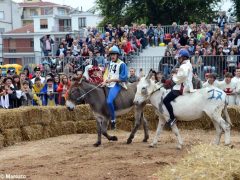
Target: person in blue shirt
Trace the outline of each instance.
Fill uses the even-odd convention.
[[[57,92],[57,84],[55,84],[53,79],[51,78],[49,78],[44,86],[40,92],[42,95],[42,105],[45,106],[54,106],[58,105],[58,95],[56,94]]]
[[[115,112],[114,101],[121,90],[123,88],[127,89],[125,82],[127,82],[128,76],[128,71],[127,66],[123,61],[119,59],[120,52],[118,47],[117,46],[113,46],[110,50],[109,55],[110,53],[111,60],[108,66],[104,76],[105,80],[102,84],[102,86],[107,86],[109,89],[109,93],[107,99],[107,103],[109,107],[110,111],[111,119],[111,128],[114,129],[116,128],[116,119]]]

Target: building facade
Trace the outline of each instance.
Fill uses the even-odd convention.
[[[7,32],[20,27],[22,26],[21,19],[21,9],[19,9],[19,5],[16,3],[10,0],[0,0],[0,64],[2,64],[3,60],[3,46],[2,33]]]
[[[40,64],[43,56],[42,45],[40,41],[41,38],[48,35],[55,41],[52,47],[52,53],[53,57],[59,45],[60,40],[66,36],[67,34],[71,34],[75,36],[81,35],[83,28],[90,26],[97,26],[102,19],[102,17],[89,12],[83,12],[73,8],[52,3],[48,2],[44,2],[37,0],[26,0],[22,3],[19,3],[22,10],[22,21],[25,25],[21,28],[6,32],[2,34],[3,38],[3,52],[4,64],[13,63],[17,63],[22,65],[29,64]]]

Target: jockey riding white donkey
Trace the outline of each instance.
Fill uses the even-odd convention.
[[[127,81],[128,76],[128,72],[126,64],[117,57],[121,54],[120,53],[119,49],[117,46],[113,46],[110,50],[110,54],[111,60],[105,72],[104,76],[106,79],[102,84],[102,86],[107,86],[109,89],[109,93],[107,99],[107,103],[109,107],[111,116],[111,129],[115,129],[116,127],[116,118],[114,105],[114,101],[121,90],[123,88],[121,87],[126,88],[126,85],[123,83]]]
[[[206,113],[213,123],[216,130],[216,137],[214,143],[219,145],[221,136],[223,130],[225,133],[225,145],[230,145],[230,129],[231,121],[229,115],[227,111],[226,94],[225,92],[216,87],[212,86],[212,87],[203,88],[198,90],[194,93],[187,93],[182,96],[177,97],[176,100],[172,104],[176,117],[178,121],[192,121],[197,120],[203,117]],[[159,122],[157,128],[156,134],[152,143],[150,147],[154,147],[157,143],[162,130],[169,116],[166,108],[163,103],[163,98],[170,92],[163,87],[163,84],[160,88],[151,78],[154,72],[150,71],[147,77],[142,77],[137,86],[137,91],[135,95],[134,102],[135,105],[139,106],[145,103],[149,100],[153,106],[159,116]],[[183,142],[176,124],[175,122],[171,127],[178,140],[178,148],[182,149]],[[223,119],[222,112],[224,116],[226,120]]]
[[[193,89],[192,79],[193,77],[193,69],[191,63],[189,59],[189,54],[187,50],[185,49],[181,49],[177,57],[180,64],[177,74],[174,74],[172,79],[174,84],[174,85],[171,91],[163,100],[163,102],[169,112],[170,118],[167,122],[167,123],[171,128],[176,121],[176,120],[171,103],[171,101],[172,101],[185,92],[190,91],[188,92],[192,93],[197,91]]]

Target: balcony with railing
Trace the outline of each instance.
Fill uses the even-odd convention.
[[[72,31],[72,27],[70,26],[59,26],[59,32],[71,32]]]
[[[3,53],[33,53],[34,51],[34,47],[4,47],[3,49]]]

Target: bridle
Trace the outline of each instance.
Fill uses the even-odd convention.
[[[88,91],[86,92],[83,90],[82,90],[80,86],[83,80],[83,79],[82,77],[78,83],[78,86],[76,87],[80,90],[79,91],[84,93],[84,94],[77,98],[77,102],[78,101],[82,99],[86,97],[85,96],[94,90],[100,87],[102,85],[100,84],[99,84],[96,86],[92,88]]]
[[[76,99],[82,99],[83,98],[88,94],[94,90],[100,87],[102,85],[100,84],[96,86],[91,89],[90,90],[86,92],[79,87],[78,88],[79,90],[84,92],[84,94],[78,98]]]

